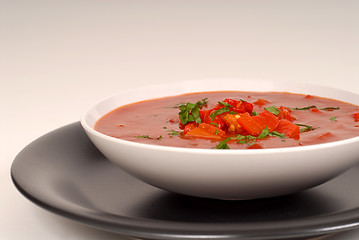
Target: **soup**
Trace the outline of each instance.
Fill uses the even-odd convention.
[[[308,95],[279,92],[253,92],[223,91],[221,92],[209,92],[193,93],[155,99],[139,102],[122,106],[110,112],[98,120],[94,126],[95,130],[109,136],[135,142],[165,146],[208,149],[250,149],[296,147],[331,142],[359,136],[359,106],[331,99]]]

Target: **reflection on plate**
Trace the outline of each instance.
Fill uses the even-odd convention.
[[[139,238],[172,239],[201,239],[205,238],[228,239],[272,239],[316,236],[359,227],[359,197],[357,185],[359,178],[359,166],[353,168],[339,177],[316,188],[295,194],[282,197],[243,201],[226,201],[206,199],[184,196],[167,192],[148,185],[132,177],[107,160],[90,142],[79,123],[74,123],[56,130],[36,140],[19,153],[13,163],[11,172],[14,183],[21,193],[38,205],[53,212],[94,227]]]

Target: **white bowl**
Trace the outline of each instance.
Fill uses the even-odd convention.
[[[130,174],[147,183],[162,189],[187,195],[219,199],[250,199],[270,197],[289,194],[311,188],[321,184],[339,175],[357,163],[359,159],[359,137],[328,143],[298,147],[263,149],[229,150],[213,149],[197,149],[169,147],[138,143],[119,139],[107,136],[94,130],[93,126],[98,119],[110,111],[126,104],[143,100],[192,92],[229,90],[248,91],[269,91],[288,92],[308,94],[335,99],[359,105],[359,95],[345,91],[316,85],[263,81],[228,79],[207,80],[184,82],[129,90],[104,99],[91,106],[82,116],[81,123],[87,134],[96,147],[111,161]]]

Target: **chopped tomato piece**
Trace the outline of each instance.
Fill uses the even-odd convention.
[[[279,122],[279,123],[276,130],[277,132],[282,133],[291,138],[298,139],[299,139],[300,129],[301,128],[297,125],[286,119],[281,119]]]
[[[359,113],[355,113],[354,115],[353,113],[354,119],[355,122],[359,122]]]

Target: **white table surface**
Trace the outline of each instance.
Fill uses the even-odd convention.
[[[274,79],[302,82],[310,82],[345,89],[359,94],[359,1],[353,0],[299,0],[287,1],[255,0],[251,1],[203,0],[126,0],[0,0],[0,147],[0,239],[11,240],[59,239],[94,240],[126,239],[115,234],[93,229],[43,210],[24,198],[14,187],[10,178],[10,167],[15,156],[28,144],[44,134],[57,128],[79,120],[81,112],[90,104],[99,99],[124,89],[172,81],[212,78]],[[346,240],[359,238],[359,231],[355,230],[327,238]]]

